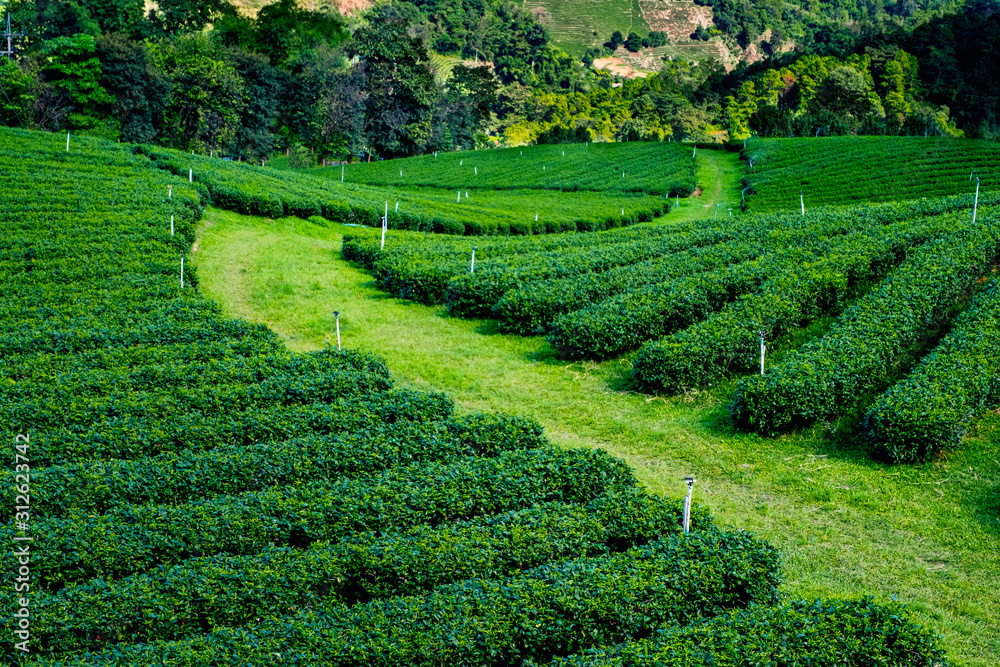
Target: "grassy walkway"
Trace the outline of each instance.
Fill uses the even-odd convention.
[[[785,556],[787,594],[798,597],[872,595],[881,601],[896,596],[942,633],[954,665],[994,666],[1000,658],[1000,459],[1000,414],[991,414],[976,425],[974,435],[958,452],[927,466],[893,468],[857,457],[844,442],[830,438],[826,427],[772,440],[732,432],[726,424],[726,407],[733,385],[671,398],[652,398],[628,390],[628,357],[601,363],[567,363],[557,359],[543,339],[499,335],[489,322],[453,319],[439,309],[390,298],[376,288],[367,273],[339,259],[340,236],[347,228],[326,229],[295,219],[268,221],[212,210],[205,215],[195,259],[203,291],[233,316],[266,323],[295,350],[317,349],[332,339],[334,310],[340,311],[343,345],[373,350],[386,359],[399,384],[448,392],[464,410],[499,410],[533,416],[543,424],[550,439],[566,447],[600,447],[628,461],[644,484],[657,493],[681,496],[683,475],[696,475],[695,499],[710,506],[721,524],[756,531],[780,548]],[[734,155],[699,150],[699,182],[705,184],[702,197],[688,199],[671,217],[704,216],[720,200],[740,201]]]

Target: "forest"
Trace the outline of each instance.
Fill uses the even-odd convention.
[[[759,42],[767,57],[729,69],[711,58],[697,63],[668,58],[646,78],[623,79],[592,67],[593,58],[621,45],[632,51],[664,42],[663,33],[612,35],[606,46],[576,61],[556,46],[548,30],[520,5],[502,0],[395,0],[346,19],[325,5],[304,10],[293,0],[267,5],[252,19],[224,0],[163,0],[146,14],[143,0],[10,0],[0,11],[11,15],[14,55],[0,59],[0,122],[7,126],[75,133],[259,162],[282,150],[294,166],[535,143],[634,141],[722,142],[756,136],[880,135],[957,136],[994,139],[1000,136],[1000,14],[995,0],[974,0],[963,5],[905,0],[892,5],[808,2],[796,7],[769,2],[713,2],[715,26],[692,40],[715,33],[742,45]]]

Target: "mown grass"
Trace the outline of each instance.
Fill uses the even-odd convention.
[[[291,350],[310,350],[335,341],[333,311],[339,310],[343,345],[373,350],[385,358],[400,385],[447,391],[463,410],[499,410],[533,416],[543,424],[550,440],[567,447],[600,447],[626,460],[651,491],[676,496],[683,494],[682,476],[696,475],[695,499],[709,506],[722,524],[754,531],[772,541],[784,554],[787,580],[783,591],[793,597],[872,595],[878,599],[898,598],[943,635],[954,665],[993,666],[1000,655],[1000,485],[1000,413],[992,412],[977,421],[963,447],[928,465],[895,468],[863,457],[858,446],[830,423],[772,440],[735,432],[729,425],[726,410],[735,382],[676,397],[649,397],[629,390],[629,357],[601,363],[568,363],[557,359],[543,339],[499,335],[489,321],[453,319],[439,309],[386,297],[364,271],[338,258],[342,228],[321,228],[293,218],[269,221],[209,210],[202,225],[195,260],[204,293],[220,302],[228,314],[263,322],[283,336]],[[703,197],[682,203],[680,215],[704,215],[717,200],[733,197],[734,172],[719,173],[707,159],[698,180],[708,184]],[[794,333],[802,341],[822,329],[818,329]]]

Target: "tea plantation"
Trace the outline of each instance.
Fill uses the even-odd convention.
[[[267,327],[224,316],[219,306],[203,297],[189,260],[197,221],[210,201],[240,210],[240,199],[288,204],[302,193],[284,189],[229,187],[248,167],[225,165],[201,182],[178,177],[181,156],[76,138],[67,152],[55,136],[0,129],[3,291],[0,388],[8,516],[2,529],[6,545],[30,545],[28,564],[7,548],[3,559],[8,586],[20,575],[28,586],[4,597],[4,634],[27,641],[28,652],[5,640],[4,664],[49,665],[405,665],[678,664],[832,664],[946,665],[936,633],[915,623],[901,605],[867,599],[793,601],[781,596],[782,562],[773,546],[749,533],[722,528],[696,504],[689,535],[681,530],[682,503],[647,493],[626,464],[598,449],[565,449],[552,446],[534,420],[502,414],[458,411],[448,395],[397,388],[383,360],[371,353],[331,348],[295,355]],[[474,241],[393,231],[386,254],[366,229],[344,251],[371,264],[386,285],[422,284],[428,299],[443,295],[456,314],[485,313],[515,287],[660,261],[659,278],[636,290],[715,272],[721,293],[763,294],[793,266],[809,272],[793,283],[831,312],[866,284],[879,284],[849,308],[829,336],[843,346],[877,333],[882,343],[870,357],[883,360],[922,323],[942,316],[946,297],[972,297],[947,339],[869,417],[887,444],[908,440],[888,411],[907,415],[927,394],[927,379],[965,369],[971,354],[991,360],[997,349],[985,328],[997,297],[993,286],[975,290],[996,252],[992,209],[975,225],[961,223],[968,203],[956,198],[927,205],[760,221],[743,235],[729,221],[482,241],[483,268],[465,275],[459,268]],[[809,348],[739,393],[737,415],[786,415],[765,407],[802,365],[827,352],[832,343]],[[965,403],[936,428],[948,434],[996,386],[959,382]],[[850,355],[852,378],[878,385],[869,356]],[[894,338],[878,327],[890,299],[903,300]],[[724,312],[727,299],[712,296],[710,278],[692,289],[714,298],[691,312]],[[798,295],[784,324],[815,315]],[[918,281],[909,268],[920,256],[933,271]],[[768,417],[776,427],[812,416]]]
[[[745,180],[748,209],[754,212],[799,210],[803,200],[807,210],[817,206],[913,200],[974,192],[978,175],[982,191],[1000,191],[1000,146],[996,142],[936,137],[819,137],[787,139],[748,139],[741,151],[747,170]]]

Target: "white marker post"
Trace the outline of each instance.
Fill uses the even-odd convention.
[[[463,164],[463,160],[460,160],[460,166],[464,165]]]
[[[474,175],[478,175],[478,168],[476,167],[474,167]]]
[[[334,311],[335,318],[336,322],[336,330],[337,342],[338,350],[341,350],[341,341],[339,325],[339,311]]]
[[[680,194],[676,195],[675,207],[678,208],[679,208],[679,195]]]
[[[978,197],[980,178],[978,174],[978,170],[975,170],[971,173],[976,174],[976,190],[974,204],[974,209],[973,214],[972,223],[975,224],[977,215]],[[970,174],[970,181],[972,177],[972,174]]]
[[[696,145],[693,149],[692,158],[696,157]]]
[[[170,225],[171,236],[174,236],[174,215],[171,215],[171,227]]]
[[[193,182],[193,168],[189,168],[189,182]]]
[[[470,273],[474,273],[475,257],[475,252],[477,248],[476,246],[473,246],[471,256]]]
[[[70,147],[70,133],[68,130],[67,134],[66,145],[66,151],[68,154]]]
[[[344,180],[345,166],[346,165],[342,164],[342,173],[341,181],[343,184]]]
[[[466,191],[465,193],[465,197],[467,200],[468,196],[468,191]]]
[[[382,221],[382,226],[381,243],[380,250],[384,250],[384,245],[387,227],[387,201],[385,207],[385,214]]]
[[[535,216],[535,220],[537,223],[538,219],[538,215],[536,212]]]
[[[395,208],[394,212],[397,213],[398,213],[399,201],[398,199],[395,206]]]
[[[688,489],[684,503],[683,516],[683,531],[686,536],[689,533],[690,527],[690,517],[693,486],[696,481],[696,479],[692,477],[687,477],[683,479],[687,483]]]
[[[804,198],[802,193],[800,190],[800,199],[801,215],[805,216],[804,215]]]
[[[729,217],[732,218],[732,208],[729,208]]]
[[[172,197],[172,185],[168,185],[168,199],[171,199]]]
[[[460,189],[457,193],[457,203],[460,203],[461,201],[461,193]]]
[[[763,376],[764,372],[765,354],[766,348],[764,340],[763,332],[760,332],[760,372]]]
[[[400,177],[401,179],[402,177],[402,171],[401,169],[399,173]]]
[[[184,255],[181,251],[180,270],[180,286],[182,290],[184,287]]]

